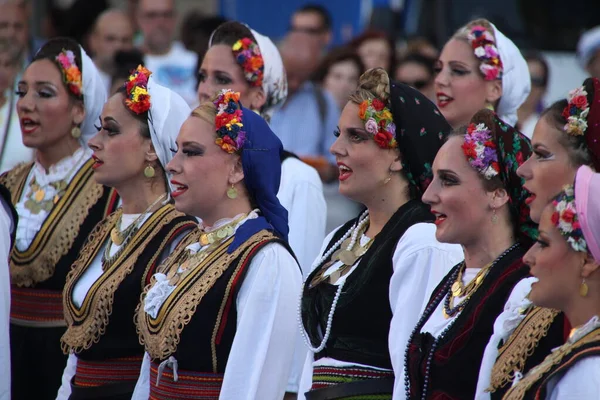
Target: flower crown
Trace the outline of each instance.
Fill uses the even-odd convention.
[[[78,97],[82,98],[82,75],[80,70],[76,64],[75,57],[73,51],[63,49],[55,58],[59,65],[63,76],[63,80],[71,93]]]
[[[126,98],[125,102],[127,107],[133,112],[137,114],[141,114],[148,111],[151,105],[150,101],[151,97],[148,91],[148,80],[152,73],[152,72],[140,65],[133,71],[125,84],[126,92]]]
[[[587,123],[587,117],[589,113],[589,104],[587,98],[587,93],[583,87],[579,87],[569,92],[567,99],[569,104],[564,109],[562,115],[567,121],[564,127],[566,133],[573,136],[579,136],[584,134],[588,126]]]
[[[468,126],[463,145],[461,146],[466,157],[471,166],[489,180],[500,173],[500,167],[498,163],[498,155],[496,149],[496,143],[493,141],[491,132],[484,123],[476,124],[472,123]]]
[[[231,49],[237,62],[243,69],[245,78],[252,85],[250,86],[258,87],[262,86],[264,75],[264,61],[259,47],[251,38],[244,38],[235,42]]]
[[[396,135],[396,126],[393,121],[393,117],[390,111],[380,99],[374,98],[376,99],[364,100],[359,107],[359,116],[365,123],[365,130],[372,135],[374,140],[378,146],[384,149],[389,149],[396,148],[398,144],[395,137]]]
[[[561,234],[575,251],[588,252],[588,248],[579,222],[575,203],[574,190],[573,185],[566,185],[563,190],[553,201],[554,212],[551,217],[552,222],[558,229]]]
[[[475,55],[480,62],[479,68],[484,77],[485,80],[491,80],[502,79],[503,69],[503,65],[500,59],[499,53],[495,43],[494,36],[485,27],[478,25],[471,27],[469,34],[467,36]]]
[[[242,119],[243,113],[239,102],[240,94],[232,91],[228,89],[220,90],[217,99],[213,102],[217,109],[217,114],[215,119],[215,123],[217,135],[215,142],[222,149],[228,153],[232,154],[238,151],[242,148],[247,134],[242,130],[243,126]]]

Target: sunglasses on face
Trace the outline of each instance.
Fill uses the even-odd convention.
[[[426,87],[429,83],[429,81],[427,80],[416,80],[411,82],[407,81],[400,81],[400,83],[402,83],[412,87],[418,90],[420,90]]]

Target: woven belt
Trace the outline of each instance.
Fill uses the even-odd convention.
[[[177,369],[173,371],[173,365],[176,365],[176,361],[162,366],[161,368],[160,364],[153,361],[150,367],[150,400],[196,399],[207,400],[218,400],[223,380],[223,374],[206,373]]]
[[[11,288],[11,323],[15,325],[30,327],[62,327],[66,326],[63,311],[62,292],[58,291],[18,287],[13,285]]]
[[[129,357],[99,361],[91,361],[78,358],[77,362],[76,371],[74,378],[74,385],[81,387],[94,387],[107,385],[116,383],[133,382],[134,386],[138,379],[142,363],[142,355],[135,357]]]

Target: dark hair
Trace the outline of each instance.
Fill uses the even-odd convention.
[[[219,16],[207,16],[198,11],[192,11],[187,13],[183,20],[180,32],[181,40],[185,47],[189,50],[198,54],[198,59],[201,60],[208,48],[209,40],[212,33],[215,30],[221,25],[228,21],[224,18]]]
[[[364,32],[360,35],[354,38],[349,44],[349,46],[357,50],[365,42],[372,40],[384,40],[387,44],[390,51],[389,62],[389,68],[388,73],[391,74],[395,71],[396,63],[396,54],[394,41],[383,31],[375,30],[371,29]]]
[[[70,91],[62,78],[62,70],[55,58],[64,50],[62,49],[72,51],[74,55],[76,65],[83,75],[84,72],[82,67],[81,50],[80,45],[75,41],[69,38],[64,37],[52,38],[44,44],[35,55],[32,60],[32,63],[41,60],[49,60],[55,64],[61,74],[61,81],[66,89],[70,97],[75,100],[83,100],[85,98],[82,92],[80,99]]]
[[[123,103],[128,112],[137,120],[140,125],[140,133],[143,138],[151,139],[150,131],[148,121],[148,115],[149,111],[139,114],[133,112]],[[127,97],[126,88],[123,84],[117,91],[118,94],[122,94],[125,97]]]
[[[256,42],[256,40],[253,35],[250,29],[245,25],[239,22],[235,21],[228,21],[218,26],[218,28],[214,31],[212,39],[212,45],[223,44],[230,46],[232,46],[239,40],[247,37],[250,38]]]
[[[543,111],[540,118],[546,118],[546,121],[554,127],[558,131],[558,141],[567,151],[570,163],[575,167],[583,165],[592,165],[592,157],[586,144],[584,135],[576,136],[567,134],[564,130],[567,120],[562,114],[564,109],[569,104],[565,98],[557,101]],[[586,86],[586,90],[588,94],[588,103],[592,105],[593,89]]]
[[[138,65],[144,65],[143,53],[136,49],[131,50],[120,50],[115,53],[113,61],[114,68],[111,77],[111,86],[118,82],[123,84],[128,78],[132,71],[136,69]],[[113,93],[109,93],[110,96]]]
[[[404,64],[410,63],[414,63],[420,65],[426,69],[431,79],[434,77],[435,71],[434,69],[436,60],[430,57],[417,53],[408,53],[397,62],[396,70]]]
[[[294,14],[303,13],[315,13],[319,15],[321,19],[323,31],[324,30],[328,31],[331,30],[332,24],[332,20],[331,15],[327,9],[323,5],[310,3],[303,6],[296,10]]]
[[[342,62],[349,61],[353,62],[356,66],[359,72],[358,76],[360,77],[365,71],[364,65],[360,57],[353,48],[346,46],[341,46],[333,49],[324,57],[320,65],[315,72],[313,79],[315,82],[322,83],[325,79],[332,67],[337,64]]]
[[[542,68],[543,74],[543,79],[540,83],[545,89],[548,85],[549,79],[549,66],[546,60],[543,55],[539,52],[535,51],[526,51],[523,55],[524,59],[528,62],[536,62],[540,64]]]

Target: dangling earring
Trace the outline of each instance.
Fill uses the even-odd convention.
[[[587,297],[589,289],[589,288],[585,280],[585,278],[583,278],[582,282],[579,289],[579,293],[581,297]]]
[[[150,165],[148,165],[144,170],[144,176],[149,179],[154,177],[155,175],[155,169]]]
[[[231,187],[227,190],[227,194],[228,198],[233,199],[237,198],[238,193],[236,188],[235,188],[233,184],[231,184]]]
[[[485,108],[492,111],[495,111],[495,109],[494,105],[490,103],[486,103]]]
[[[72,128],[71,132],[71,136],[76,139],[79,139],[81,136],[81,129],[77,126],[76,126]]]
[[[390,169],[388,177],[386,177],[383,181],[383,185],[387,185],[391,180],[392,175],[392,171]]]
[[[492,217],[491,219],[493,224],[496,224],[498,219],[496,211],[496,208],[493,208],[493,212]]]

